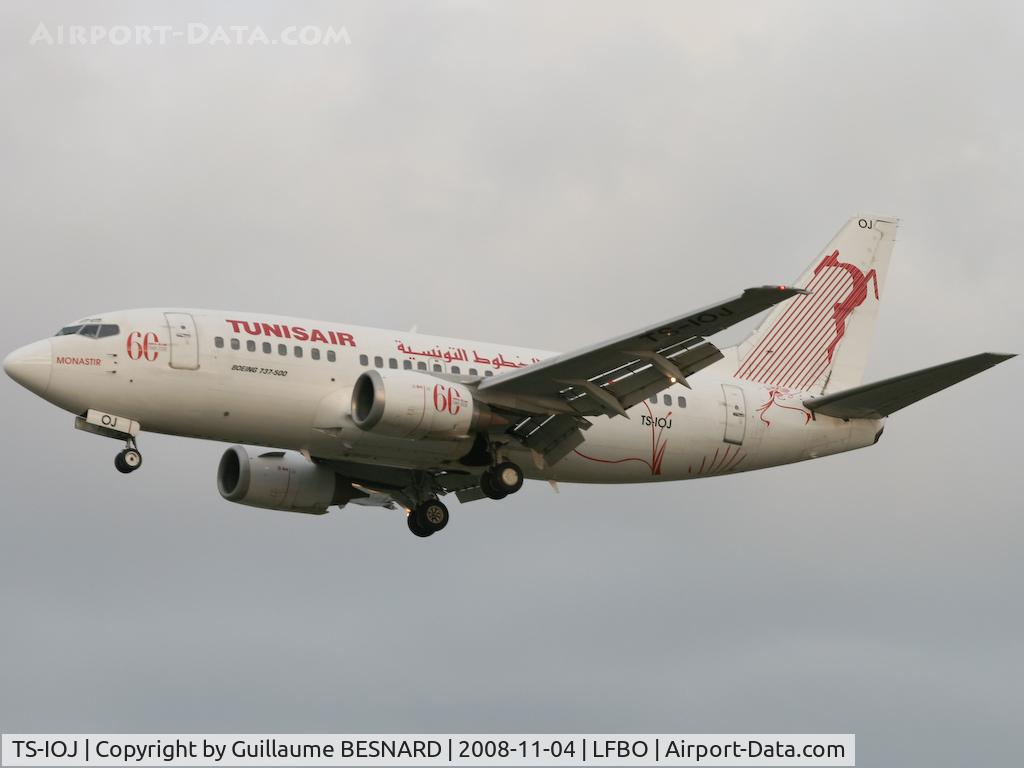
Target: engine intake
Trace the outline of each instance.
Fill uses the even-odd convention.
[[[508,424],[508,420],[493,413],[487,405],[476,401],[468,386],[415,371],[388,371],[370,370],[361,374],[354,384],[351,410],[353,422],[361,429],[385,436],[412,439],[461,439],[488,428]]]
[[[233,502],[261,508],[323,515],[331,504],[344,504],[360,492],[353,490],[350,484],[326,467],[311,463],[297,452],[275,451],[253,456],[242,445],[229,447],[221,457],[217,472],[218,489],[222,497]]]

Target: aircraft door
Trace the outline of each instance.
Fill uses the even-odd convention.
[[[725,406],[726,410],[724,442],[742,446],[745,435],[746,427],[746,409],[744,392],[742,388],[734,385],[724,384],[722,386],[725,397]]]
[[[199,358],[198,341],[195,322],[191,314],[183,313],[165,313],[169,331],[170,343],[170,367],[179,369],[194,370],[199,368]]]

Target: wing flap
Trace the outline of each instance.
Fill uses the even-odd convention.
[[[982,353],[976,355],[873,383],[856,387],[822,397],[805,400],[803,405],[813,412],[838,418],[860,418],[879,419],[964,380],[1015,356],[1011,354]]]
[[[650,365],[644,365],[613,381],[606,386],[627,409],[666,388],[673,378],[687,386],[686,379],[693,374],[723,358],[722,352],[711,342],[704,342],[695,346],[664,355],[658,355],[658,363],[652,361]],[[662,366],[661,360],[668,362],[674,370],[668,375]]]
[[[532,417],[516,425],[510,433],[517,437],[524,446],[540,455],[546,465],[553,465],[581,444],[584,440],[583,432],[592,426],[588,420],[577,416],[560,414],[548,417]]]

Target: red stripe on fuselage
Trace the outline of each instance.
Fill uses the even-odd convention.
[[[776,341],[775,355],[750,374],[749,378],[771,384],[778,383],[777,376],[792,364],[795,359],[806,351],[803,345],[808,329],[817,325],[828,315],[829,307],[839,293],[842,274],[832,276],[816,289],[812,301],[796,321],[792,323]]]
[[[767,331],[765,335],[748,356],[735,375],[739,377],[749,377],[764,360],[767,353],[770,358],[769,352],[781,333],[800,317],[802,313],[807,311],[808,306],[814,299],[814,293],[818,287],[816,282],[819,276],[815,275],[804,288],[813,292],[811,295],[805,295],[794,299],[772,327]]]
[[[798,300],[803,302],[798,312],[791,317],[784,323],[777,323],[765,338],[765,348],[772,351],[746,369],[744,377],[759,381],[767,369],[773,368],[777,361],[784,358],[788,350],[787,345],[793,334],[812,315],[818,312],[825,295],[830,289],[833,281],[830,275],[817,281],[818,275],[808,283],[808,289],[813,293]]]
[[[772,382],[784,387],[792,372],[801,368],[805,361],[824,351],[824,346],[820,342],[821,333],[829,327],[831,320],[832,308],[836,299],[845,291],[844,280],[840,279],[839,283],[827,293],[823,292],[823,302],[816,315],[805,323],[794,340],[793,345],[796,351],[788,358],[785,365],[776,367],[772,372],[773,378]]]

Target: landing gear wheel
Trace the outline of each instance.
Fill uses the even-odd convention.
[[[410,531],[417,537],[429,537],[434,531],[421,528],[416,511],[415,510],[407,514],[407,524]]]
[[[516,492],[522,487],[524,480],[524,476],[520,467],[516,463],[506,461],[498,464],[490,470],[491,482],[494,487],[505,494],[511,494]]]
[[[445,528],[449,520],[449,513],[447,507],[437,499],[430,499],[413,510],[407,516],[407,524],[411,532],[418,537],[427,537]]]
[[[448,523],[449,519],[449,513],[447,507],[438,500],[434,499],[426,502],[417,509],[415,513],[419,519],[418,521],[421,527],[433,533],[444,529]]]
[[[128,448],[122,452],[122,459],[125,464],[132,472],[142,466],[142,457],[140,452],[136,449],[132,448]]]
[[[141,466],[142,462],[142,457],[140,452],[133,448],[127,448],[115,456],[114,464],[116,469],[120,472],[125,474],[133,472]]]
[[[481,475],[480,482],[481,489],[485,496],[493,500],[500,500],[509,495],[497,488],[494,482],[490,468]]]

